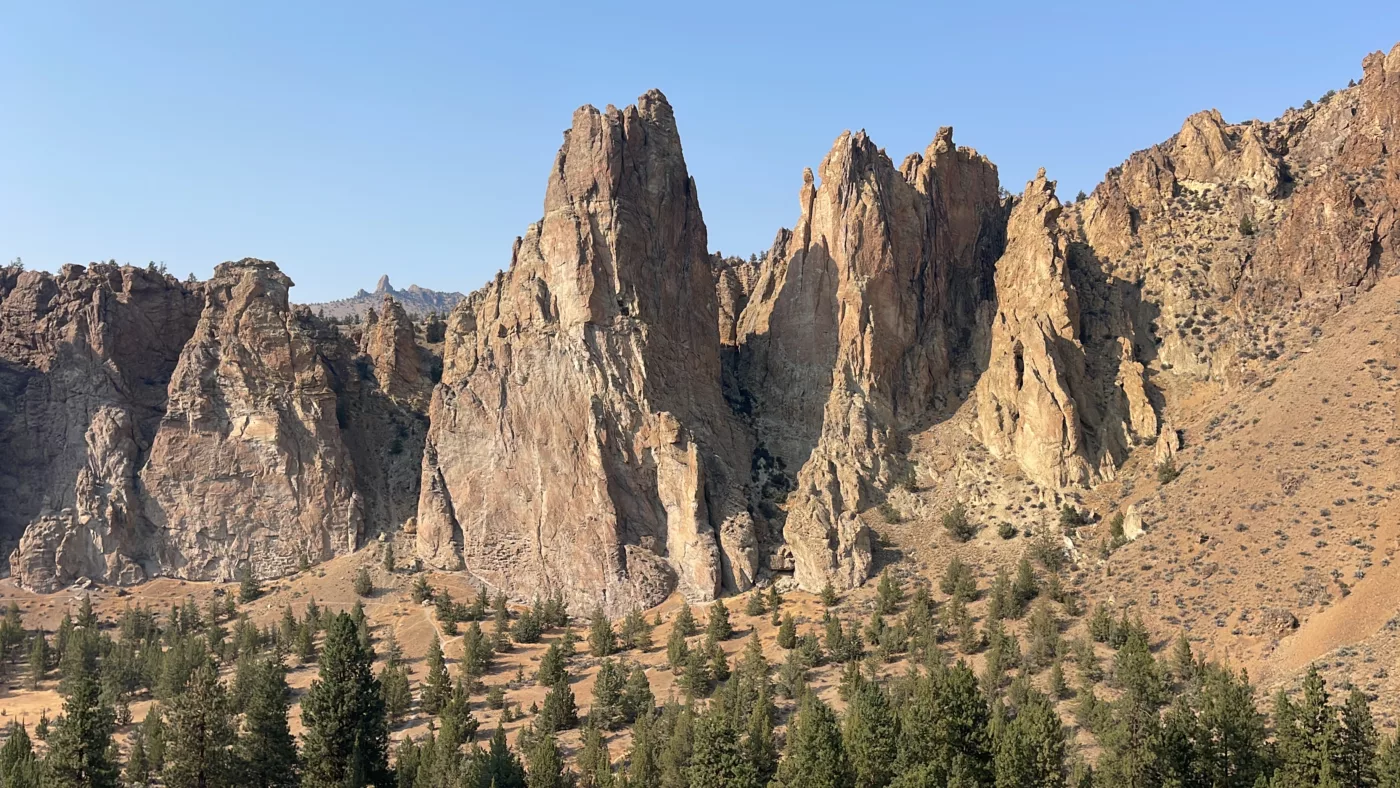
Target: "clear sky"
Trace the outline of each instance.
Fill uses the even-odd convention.
[[[1043,165],[1065,195],[1088,189],[1128,154],[1172,135],[1190,112],[1216,106],[1229,121],[1270,117],[1360,76],[1361,57],[1400,41],[1400,2],[971,2],[956,3],[826,2],[466,3],[389,2],[74,2],[0,0],[0,257],[40,268],[99,259],[165,262],[174,273],[207,276],[216,262],[250,256],[276,260],[299,283],[293,298],[304,302],[344,296],[388,273],[396,284],[470,291],[508,263],[512,239],[540,216],[546,174],[574,108],[585,103],[624,105],[652,86],[663,90],[674,105],[691,173],[696,179],[713,250],[746,254],[767,248],[776,230],[796,220],[802,168],[816,165],[842,130],[864,128],[895,160],[924,147],[942,124],[998,164],[1005,187],[1016,192]]]

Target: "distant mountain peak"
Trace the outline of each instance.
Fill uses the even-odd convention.
[[[390,296],[400,303],[406,313],[413,318],[421,318],[432,312],[443,314],[448,312],[465,297],[461,292],[437,291],[413,285],[404,290],[396,290],[391,284],[389,276],[385,274],[380,277],[372,293],[360,288],[350,297],[326,302],[306,304],[312,311],[330,317],[342,319],[357,316],[363,318],[371,307],[377,309],[385,296]]]

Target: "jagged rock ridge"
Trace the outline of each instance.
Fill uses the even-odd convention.
[[[713,259],[669,103],[654,90],[626,109],[579,109],[548,178],[543,218],[516,243],[509,270],[454,308],[445,326],[416,326],[404,306],[379,294],[361,326],[335,327],[287,303],[288,279],[259,260],[225,264],[207,284],[185,284],[135,269],[102,266],[0,276],[0,496],[15,502],[0,513],[0,538],[19,545],[10,564],[24,585],[51,589],[80,576],[131,583],[154,574],[225,578],[249,560],[270,574],[356,548],[371,531],[402,526],[415,531],[419,556],[434,567],[461,569],[523,601],[547,589],[615,613],[656,602],[674,590],[699,600],[790,572],[805,589],[862,583],[875,561],[871,512],[915,476],[914,438],[957,423],[1056,506],[1062,494],[1109,479],[1137,448],[1150,447],[1150,461],[1185,460],[1177,403],[1197,386],[1254,386],[1263,364],[1307,337],[1315,324],[1399,268],[1400,48],[1366,58],[1361,83],[1270,123],[1227,124],[1217,111],[1194,114],[1170,141],[1133,155],[1085,200],[1063,206],[1042,172],[1018,198],[1000,198],[995,166],[941,129],[927,150],[896,166],[864,133],[844,134],[801,187],[799,219],[761,259]],[[953,487],[937,470],[921,469],[924,482]]]
[[[360,289],[352,297],[304,305],[316,315],[338,320],[363,319],[387,297],[394,299],[407,315],[415,319],[423,319],[431,314],[446,315],[466,297],[463,293],[431,290],[414,284],[402,290],[394,288],[387,274],[379,278],[373,293]]]

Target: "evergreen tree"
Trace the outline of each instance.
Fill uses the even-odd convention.
[[[684,637],[689,637],[697,633],[697,625],[693,613],[688,604],[683,604],[678,612],[674,623],[673,628],[680,631]]]
[[[1338,730],[1334,759],[1338,781],[1343,788],[1371,788],[1377,784],[1376,760],[1377,756],[1378,736],[1365,694],[1359,689],[1353,688],[1341,710],[1341,724]]]
[[[990,711],[971,668],[961,659],[956,665],[938,670],[933,676],[918,676],[901,704],[901,722],[898,735],[898,763],[902,772],[918,772],[922,770],[940,783],[951,782],[955,773],[960,773],[974,785],[989,785],[992,780],[992,756],[989,729]]]
[[[451,683],[440,641],[435,635],[430,644],[426,659],[428,670],[424,685],[421,691],[420,698],[423,709],[430,714],[436,714],[448,701],[451,691]]]
[[[0,748],[0,784],[8,788],[38,788],[40,777],[39,763],[35,757],[31,740],[25,727],[17,722],[11,722],[7,728],[5,744]]]
[[[65,697],[62,716],[58,719],[48,739],[50,747],[43,763],[43,784],[48,788],[115,788],[118,782],[118,768],[111,758],[110,747],[114,724],[114,711],[103,699],[99,684],[96,622],[89,599],[85,596],[79,618],[81,629],[77,629],[67,638],[61,688]]]
[[[689,775],[691,788],[760,788],[755,765],[750,761],[741,745],[741,736],[734,719],[721,694],[706,712],[696,719]]]
[[[244,603],[250,603],[261,597],[263,592],[259,581],[253,572],[250,564],[245,563],[239,570],[239,599]]]
[[[775,788],[845,788],[851,784],[851,772],[846,757],[836,716],[829,707],[811,692],[803,697],[796,717],[789,730],[785,755],[779,765],[774,783]]]
[[[353,581],[353,589],[357,595],[364,597],[372,596],[374,590],[374,586],[372,578],[367,567],[361,566],[358,570]]]
[[[258,660],[253,671],[252,684],[243,707],[242,731],[237,743],[238,759],[241,765],[240,786],[251,788],[291,788],[299,783],[299,769],[297,748],[288,723],[291,694],[286,681],[286,668],[276,654]]]
[[[728,609],[722,599],[716,599],[710,606],[707,623],[707,636],[714,641],[719,642],[729,639],[733,635],[733,630]]]
[[[595,678],[589,714],[589,725],[601,730],[612,730],[624,722],[627,715],[623,705],[623,692],[627,677],[623,668],[610,658],[604,658],[600,664]]]
[[[617,650],[617,642],[616,635],[608,618],[600,604],[595,610],[591,619],[589,634],[590,653],[596,657],[608,657]]]
[[[391,777],[387,762],[387,722],[378,683],[372,673],[373,653],[360,642],[355,624],[348,614],[340,613],[331,620],[322,651],[318,679],[311,685],[302,702],[304,772],[303,785],[309,788],[357,788],[368,785],[389,786]]]
[[[1012,585],[1012,600],[1013,604],[1012,613],[1013,617],[1019,617],[1023,614],[1030,602],[1034,600],[1039,594],[1039,588],[1029,559],[1023,556],[1018,563],[1016,577]]]
[[[537,731],[551,734],[576,727],[578,723],[577,709],[574,695],[567,679],[561,679],[551,686],[545,697],[539,714],[535,722]]]
[[[39,632],[33,639],[28,656],[29,680],[29,689],[38,691],[40,683],[46,679],[49,672],[51,657],[48,642],[43,632]]]
[[[1197,710],[1202,737],[1198,752],[1199,765],[1197,769],[1211,785],[1236,785],[1251,786],[1265,773],[1266,739],[1265,721],[1254,702],[1255,691],[1244,672],[1237,674],[1220,666],[1207,666],[1201,674],[1202,683]]]
[[[669,726],[665,744],[658,757],[659,780],[655,783],[663,788],[689,788],[689,770],[693,750],[694,712],[690,705],[680,706],[671,703],[663,712],[660,722]]]
[[[758,785],[767,786],[776,774],[779,759],[779,755],[774,737],[774,721],[775,711],[771,695],[771,689],[765,680],[760,690],[759,696],[755,697],[748,719],[743,743],[745,755],[754,766]]]
[[[561,649],[557,644],[551,644],[545,652],[538,666],[536,677],[537,683],[543,686],[552,686],[568,675]]]
[[[626,776],[627,784],[631,786],[650,786],[660,784],[660,769],[657,761],[656,744],[653,738],[653,724],[651,715],[639,717],[633,731],[632,749],[629,754]]]
[[[238,785],[233,752],[235,729],[227,695],[213,663],[206,659],[195,671],[186,690],[172,699],[168,710],[169,726],[166,760],[162,776],[165,784],[174,788],[215,788]]]
[[[524,768],[514,751],[508,746],[504,729],[499,722],[492,736],[485,758],[486,765],[485,774],[488,785],[492,785],[496,788],[525,788],[526,780]]]
[[[784,649],[792,649],[796,644],[797,636],[795,619],[789,614],[784,614],[776,636],[776,641],[779,646]]]
[[[1383,742],[1376,762],[1377,778],[1376,785],[1380,788],[1400,788],[1400,744],[1395,737],[1386,737]]]
[[[1066,773],[1065,764],[1066,746],[1062,723],[1050,700],[1041,693],[1031,690],[997,741],[994,763],[996,788],[1064,788]]]
[[[886,568],[881,574],[876,593],[876,612],[881,615],[888,615],[895,612],[899,604],[903,601],[904,592],[899,580],[895,578],[892,571]]]
[[[526,784],[529,788],[570,788],[571,782],[567,773],[555,739],[552,733],[545,733],[539,740],[532,743],[529,751]]]
[[[634,664],[629,672],[623,688],[621,702],[624,715],[627,721],[631,722],[636,721],[651,714],[655,707],[655,699],[645,670],[641,664]]]
[[[861,680],[853,692],[843,725],[843,740],[856,788],[883,788],[893,779],[897,750],[897,727],[894,713],[885,691],[873,681]]]

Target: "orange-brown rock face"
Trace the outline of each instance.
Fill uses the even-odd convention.
[[[185,346],[170,384],[167,408],[141,476],[148,498],[145,512],[158,533],[159,561],[165,573],[196,579],[230,579],[247,562],[267,577],[294,569],[303,557],[315,562],[356,548],[364,526],[363,506],[354,486],[354,470],[337,415],[337,398],[330,369],[288,305],[289,279],[268,262],[246,260],[220,265],[205,287],[205,306],[194,335]]]
[[[612,613],[655,603],[677,588],[693,599],[710,598],[723,587],[747,588],[757,570],[757,550],[742,492],[749,451],[721,395],[717,306],[705,230],[693,181],[687,174],[672,110],[655,90],[624,110],[578,109],[549,178],[543,218],[518,241],[510,268],[451,315],[441,384],[434,393],[419,512],[419,555],[436,567],[463,568],[520,599],[556,589],[583,606],[602,601]]]
[[[998,199],[996,169],[973,151],[953,147],[950,129],[943,129],[923,157],[911,156],[899,170],[863,133],[842,135],[820,166],[820,187],[808,171],[801,192],[802,214],[791,236],[782,235],[764,264],[738,326],[738,373],[762,455],[793,489],[787,496],[783,535],[799,585],[815,591],[827,583],[846,589],[863,582],[870,568],[870,534],[854,515],[872,505],[899,469],[897,446],[903,431],[932,416],[957,388],[951,374],[957,364],[973,365],[979,306],[990,284],[992,262],[999,253],[1004,216]]]

